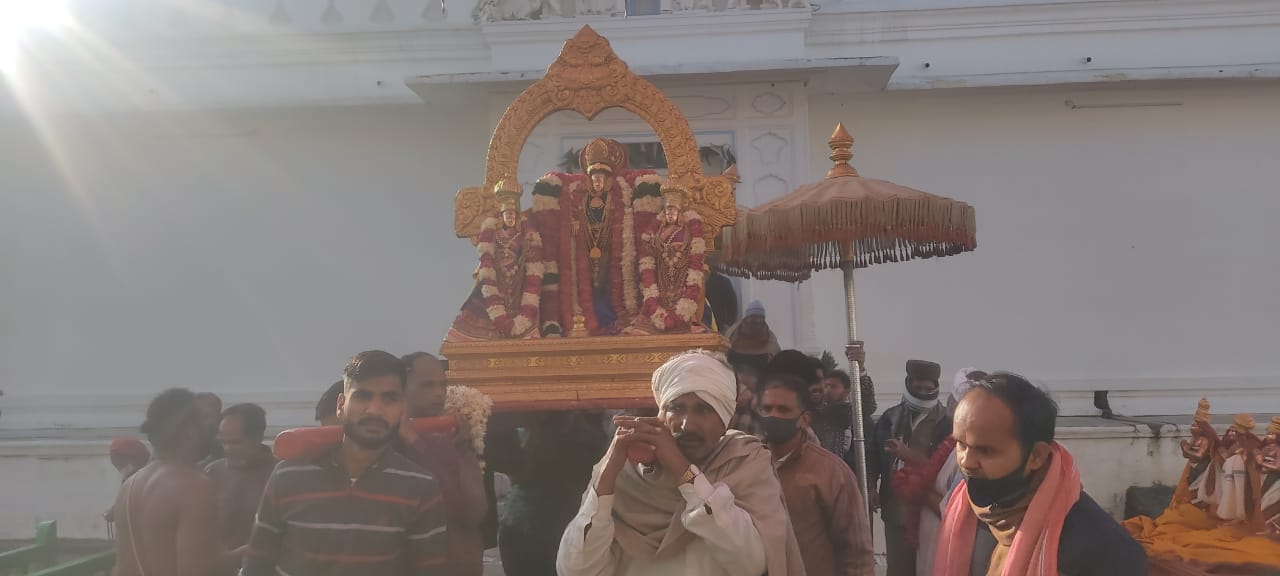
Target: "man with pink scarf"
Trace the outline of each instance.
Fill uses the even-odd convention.
[[[998,372],[974,383],[956,407],[953,430],[956,460],[965,479],[952,493],[944,513],[935,563],[935,576],[1146,576],[1147,570],[1146,554],[1133,538],[1084,492],[1071,454],[1054,440],[1057,406],[1047,394],[1020,376]]]

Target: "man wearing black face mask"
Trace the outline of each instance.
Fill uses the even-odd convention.
[[[869,472],[873,486],[878,476],[881,514],[884,522],[889,576],[916,576],[915,552],[906,541],[907,509],[893,492],[890,480],[894,472],[907,464],[924,462],[942,440],[951,434],[951,417],[945,407],[938,401],[941,366],[935,363],[919,360],[909,360],[906,365],[906,390],[903,396],[903,402],[886,410],[877,423],[874,441],[869,444],[869,452],[877,466]]]
[[[758,425],[769,447],[807,574],[822,575],[861,576],[874,573],[873,547],[864,499],[855,476],[841,459],[823,448],[809,429],[814,407],[809,398],[807,384],[795,376],[774,374],[762,378]]]
[[[1133,538],[1084,492],[1071,454],[1054,440],[1057,406],[1047,394],[1019,376],[998,372],[974,383],[957,405],[954,430],[956,460],[966,480],[953,491],[943,516],[934,574],[938,576],[962,576],[1012,574],[1023,576],[1146,576],[1147,570],[1146,554]]]

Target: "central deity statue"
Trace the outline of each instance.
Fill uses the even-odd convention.
[[[527,214],[520,212],[518,182],[503,178],[492,191],[497,210],[483,222],[476,244],[480,261],[475,289],[446,339],[451,342],[500,339],[692,333],[708,332],[701,322],[704,300],[707,249],[702,220],[686,188],[663,180],[651,170],[629,170],[626,147],[614,140],[599,138],[591,141],[579,154],[583,173],[548,173],[534,184],[532,210]]]
[[[569,327],[569,336],[619,334],[639,311],[639,289],[636,279],[636,219],[651,218],[657,206],[646,209],[644,202],[634,202],[637,191],[651,189],[655,197],[661,182],[653,171],[628,170],[626,148],[615,140],[599,138],[590,142],[580,153],[580,164],[585,174],[550,173],[539,180],[534,189],[534,219],[546,235],[544,252],[549,270],[556,269],[556,278],[563,277],[567,285],[554,287],[555,295],[544,293],[544,300],[558,301],[558,310],[554,313],[544,306],[544,327],[550,318],[557,318],[559,325]]]

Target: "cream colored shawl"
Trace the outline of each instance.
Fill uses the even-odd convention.
[[[750,515],[765,547],[767,568],[769,576],[790,576],[804,574],[804,567],[769,452],[757,438],[735,430],[728,430],[704,465],[698,467],[712,485],[725,484],[734,495],[736,504]],[[637,466],[628,464],[618,478],[613,505],[616,540],[628,555],[642,561],[659,561],[678,555],[696,537],[684,528],[681,518],[687,504],[677,488],[678,479],[660,470],[642,474]],[[591,486],[596,485],[603,461],[595,467]]]

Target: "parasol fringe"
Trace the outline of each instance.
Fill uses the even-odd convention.
[[[714,266],[722,273],[737,276],[798,281],[808,278],[810,271],[837,268],[847,263],[857,268],[888,262],[953,255],[976,249],[976,215],[972,207],[965,203],[858,177],[842,176],[837,179],[840,189],[833,189],[828,181],[801,189],[760,209],[740,211],[737,225],[724,229],[721,240],[721,257]],[[805,192],[812,192],[812,199],[805,196]]]

